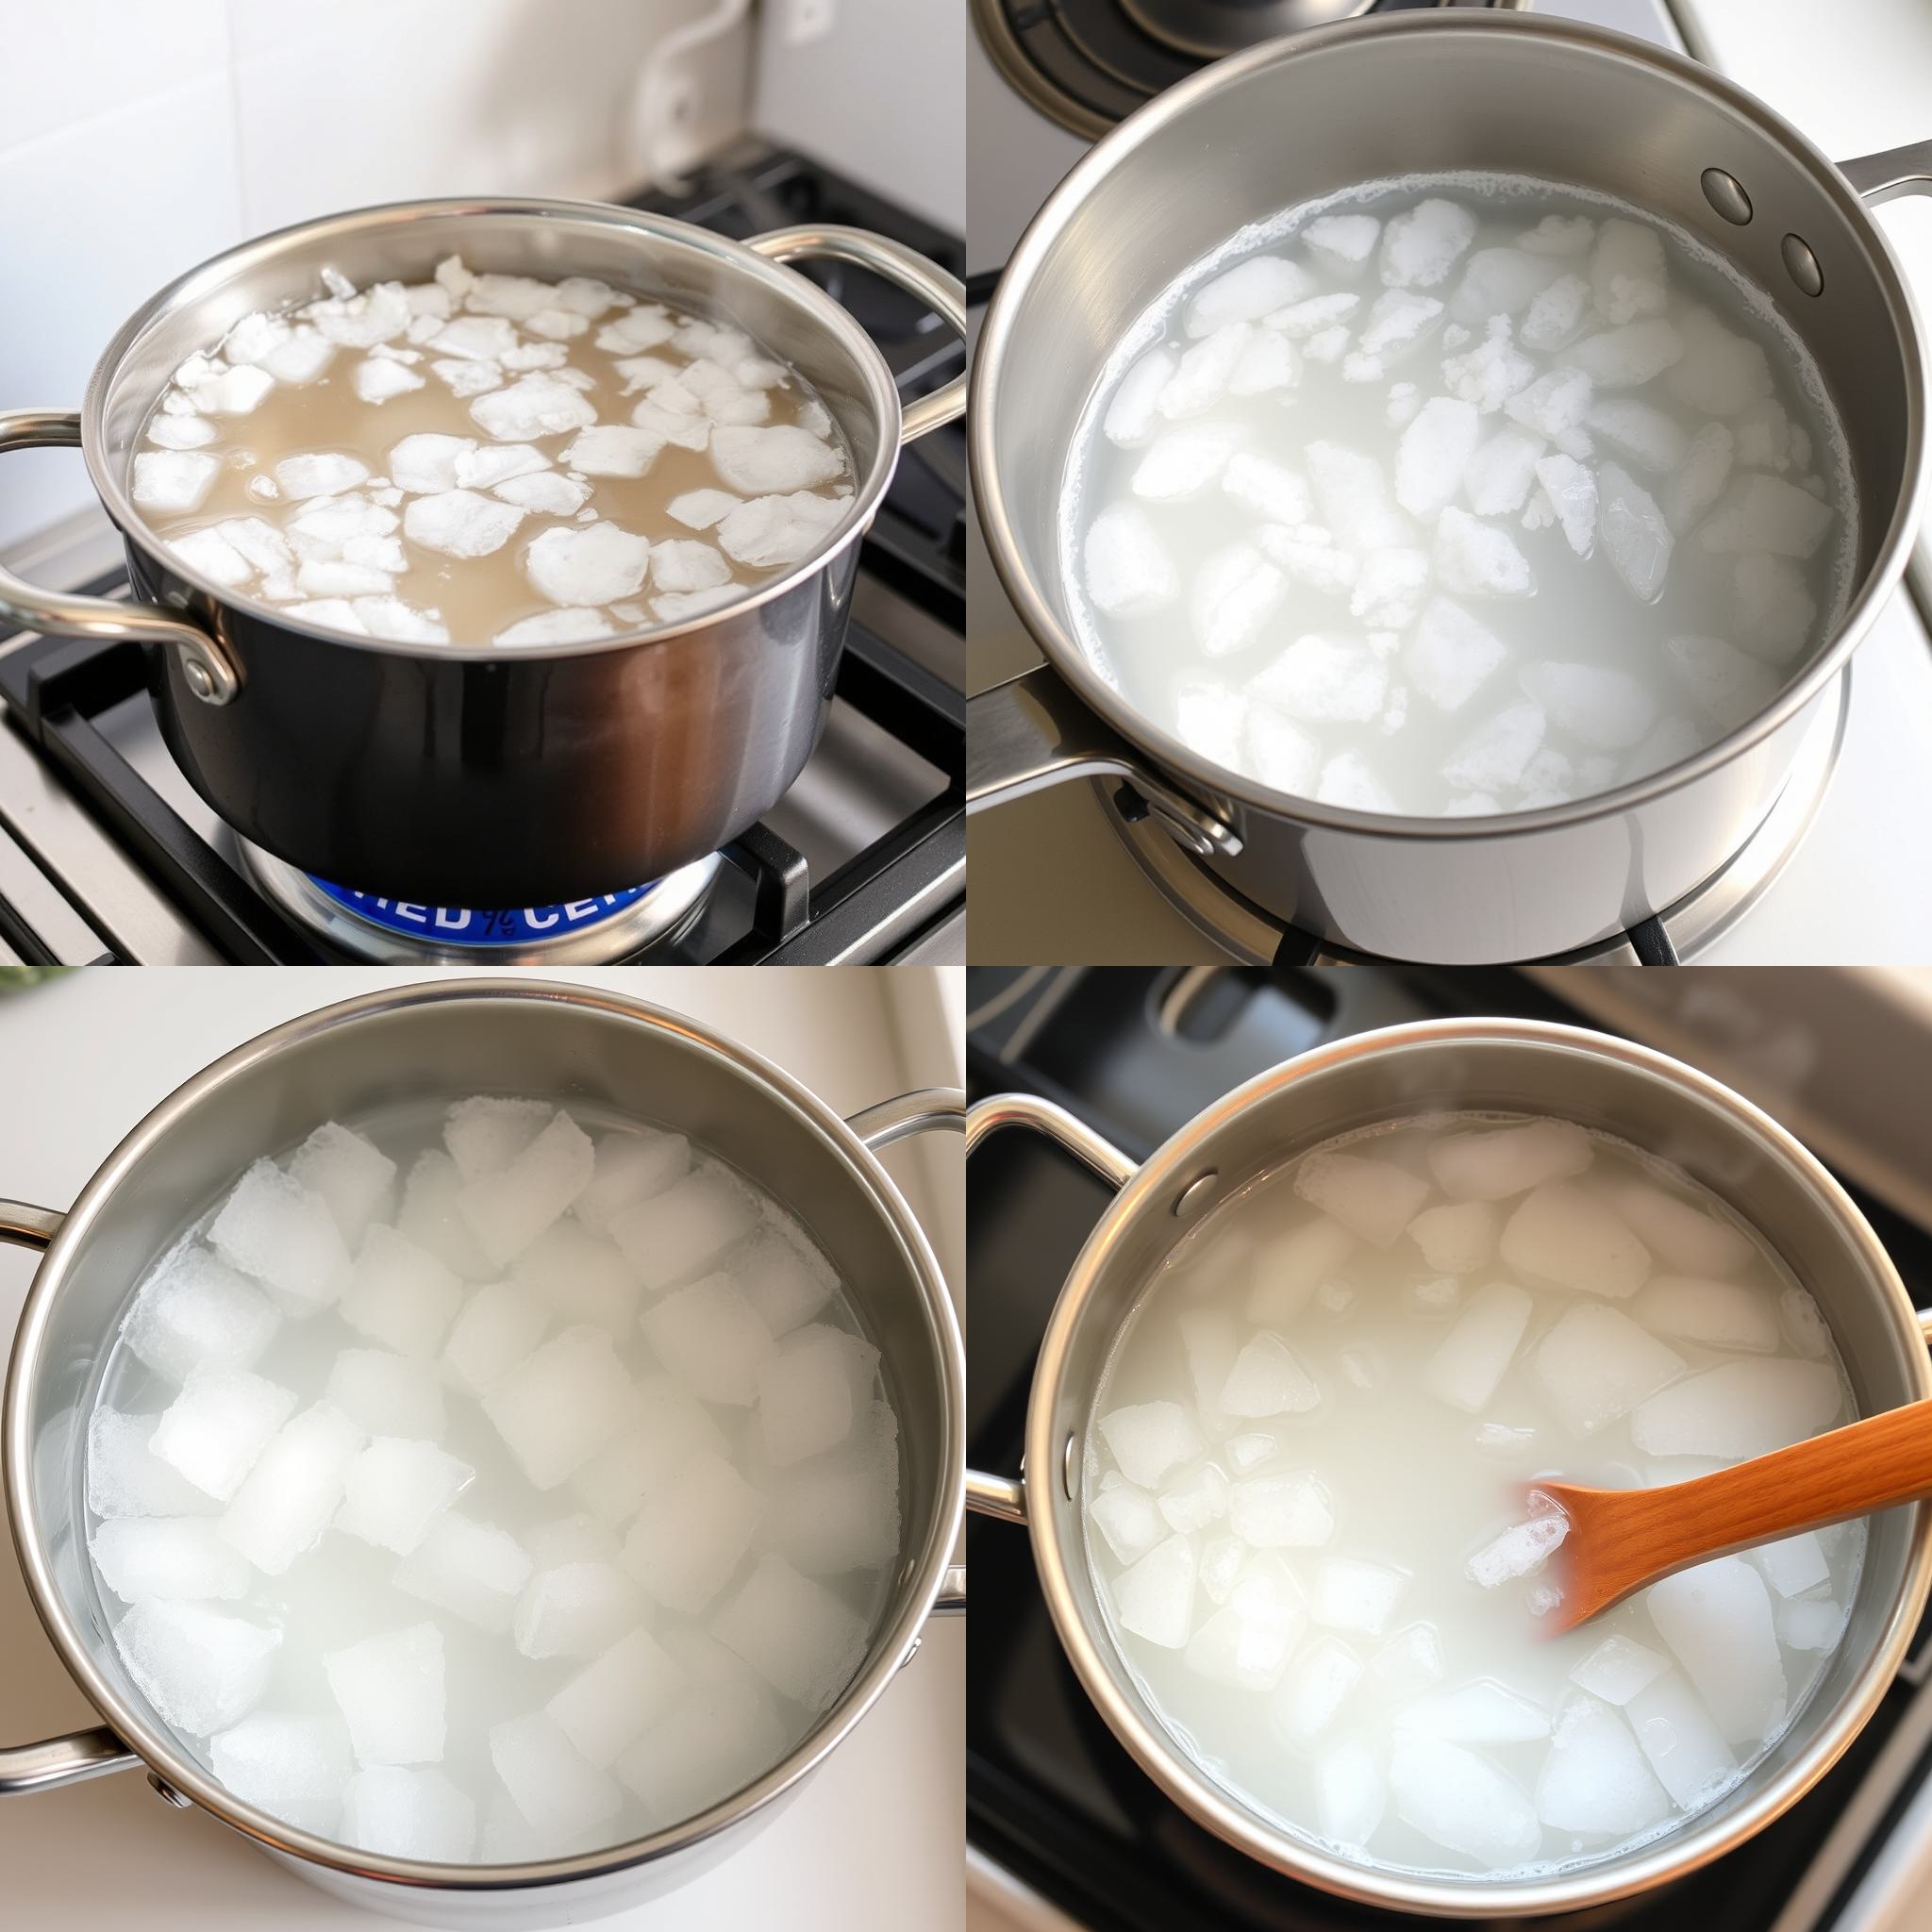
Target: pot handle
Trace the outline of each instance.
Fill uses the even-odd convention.
[[[1184,847],[1199,858],[1236,858],[1243,848],[1241,837],[1226,822],[1157,775],[1138,753],[1080,700],[1051,666],[1042,664],[968,700],[967,807],[969,813],[1074,779],[1121,776],[1140,793]]]
[[[964,341],[968,330],[964,284],[909,247],[856,226],[827,224],[804,225],[750,238],[743,245],[780,264],[808,258],[832,259],[861,267],[888,280],[933,309]],[[906,443],[963,415],[966,404],[966,375],[962,373],[936,391],[904,406],[901,441]]]
[[[1932,194],[1932,142],[1921,142],[1898,148],[1848,159],[1837,166],[1865,202],[1875,205],[1908,194]]]
[[[1098,1177],[1118,1191],[1138,1173],[1137,1163],[1066,1109],[1050,1101],[1021,1091],[992,1096],[972,1108],[966,1118],[967,1155],[987,1136],[1008,1126],[1024,1126],[1046,1136],[1081,1159]],[[969,1469],[966,1479],[966,1501],[969,1511],[1024,1524],[1027,1520],[1024,1474],[1009,1478]]]
[[[33,586],[0,567],[0,615],[27,629],[46,634],[170,645],[180,654],[184,682],[197,699],[214,708],[228,704],[240,690],[240,674],[217,641],[198,625],[157,605],[64,593]],[[20,408],[0,413],[0,451],[42,447],[78,447],[82,442],[81,417],[75,412]]]
[[[136,1766],[142,1761],[110,1729],[97,1727],[17,1747],[0,1747],[0,1797],[58,1787]],[[0,1242],[42,1251],[48,1246],[66,1217],[61,1212],[13,1201],[0,1201]]]
[[[873,1153],[924,1130],[963,1131],[967,1125],[968,1112],[963,1092],[956,1089],[916,1090],[882,1102],[847,1118],[846,1124]],[[948,1567],[931,1614],[963,1614],[967,1601],[966,1566],[957,1563]]]

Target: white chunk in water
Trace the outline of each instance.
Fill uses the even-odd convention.
[[[1609,1856],[1700,1811],[1772,1745],[1814,1690],[1842,1634],[1863,1549],[1862,1525],[1801,1536],[1679,1573],[1558,1637],[1547,1625],[1568,1585],[1570,1519],[1535,1490],[1551,1475],[1613,1488],[1684,1479],[1848,1418],[1847,1382],[1815,1307],[1755,1234],[1687,1175],[1563,1119],[1438,1115],[1370,1128],[1307,1149],[1192,1223],[1126,1318],[1095,1394],[1075,1491],[1109,1631],[1160,1718],[1232,1795],[1377,1869],[1490,1875]]]

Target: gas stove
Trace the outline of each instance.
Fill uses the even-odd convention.
[[[1580,962],[1845,964],[1932,958],[1932,899],[1898,885],[1932,868],[1932,775],[1923,753],[1924,717],[1932,714],[1932,571],[1921,565],[1879,614],[1774,808],[1722,873],[1634,932],[1607,940],[1575,956]],[[974,0],[975,41],[968,50],[970,287],[987,288],[1041,201],[1093,141],[1133,108],[1223,51],[1281,30],[1451,0],[1223,0],[1183,8],[1163,0]],[[1130,790],[1110,782],[1065,785],[980,813],[969,833],[976,960],[1080,960],[1315,963],[1347,958],[1248,904],[1170,840]],[[1796,8],[1782,33],[1762,34],[1758,6],[1721,0],[1531,0],[1534,12],[1580,18],[1684,51],[1690,25],[1696,50],[1724,63],[1735,50],[1741,80],[1793,114],[1841,157],[1911,138],[1890,126],[1868,131],[1807,110]],[[981,691],[1034,669],[1041,657],[1004,596],[975,526],[970,534],[969,691]],[[1932,236],[1906,262],[1924,291],[1932,291]],[[1903,203],[1880,216],[1902,239],[1927,205]],[[1883,0],[1909,13],[1913,0]]]
[[[1376,968],[1315,973],[1233,968],[1063,969],[974,968],[967,978],[969,1097],[1019,1089],[1054,1099],[1138,1159],[1225,1091],[1276,1062],[1340,1037],[1407,1021],[1482,1012],[1609,1027],[1565,998],[1602,990],[1623,1024],[1740,1082],[1793,1123],[1820,1147],[1831,1137],[1800,1118],[1802,1095],[1819,1089],[1814,1058],[1827,1025],[1793,993],[1808,1026],[1764,1022],[1744,981],[1824,979],[1826,975],[1690,974],[1674,1021],[1624,991],[1653,974]],[[975,1607],[969,1635],[968,1824],[974,1893],[991,1924],[1091,1932],[1157,1932],[1210,1924],[1220,1932],[1364,1932],[1425,1923],[1339,1900],[1268,1872],[1190,1821],[1137,1766],[1096,1713],[1061,1650],[1037,1584],[1027,1537],[1008,1524],[974,1519],[968,1529]],[[1932,1614],[1875,1715],[1831,1774],[1771,1830],[1664,1890],[1545,1924],[1666,1932],[1695,1924],[1712,1932],[1899,1932],[1926,1923],[1912,1866],[1932,1812]],[[975,1155],[969,1202],[969,1457],[973,1467],[1007,1474],[1018,1469],[1032,1362],[1058,1286],[1109,1196],[1085,1167],[1039,1136],[992,1136]],[[1932,1230],[1871,1193],[1851,1153],[1836,1168],[1888,1248],[1916,1302],[1932,1301]],[[1873,1025],[1863,1038],[1875,1057],[1896,1050],[1896,1026]],[[1877,1124],[1870,1107],[1855,1110],[1867,1134]],[[1674,1036],[1690,1026],[1699,1050]]]
[[[791,791],[738,841],[670,876],[560,906],[510,908],[440,908],[367,895],[354,882],[313,878],[239,840],[194,793],[164,748],[147,696],[141,646],[20,636],[0,642],[0,962],[159,963],[823,963],[964,957],[963,706],[958,690],[964,609],[964,432],[952,424],[908,445],[864,546],[846,650],[822,741]],[[699,170],[682,192],[634,196],[632,203],[740,238],[799,222],[845,222],[894,236],[958,274],[964,263],[960,242],[802,155],[746,141]],[[910,296],[861,270],[833,264],[805,269],[855,314],[881,348],[906,399],[928,392],[958,372],[964,352],[947,328]],[[104,520],[67,568],[67,587],[125,596],[118,541]]]

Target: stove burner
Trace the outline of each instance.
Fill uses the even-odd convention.
[[[1376,0],[1118,0],[1122,10],[1148,34],[1181,52],[1213,59],[1283,34],[1358,16],[1374,8]]]
[[[1780,874],[1813,824],[1839,758],[1850,708],[1851,675],[1849,669],[1835,688],[1835,699],[1809,728],[1778,799],[1738,852],[1712,878],[1635,929],[1542,963],[1666,963],[1665,948],[1685,962],[1709,948],[1754,908]],[[1095,780],[1093,787],[1110,826],[1164,895],[1188,921],[1239,960],[1284,966],[1387,963],[1305,931],[1244,898],[1178,846],[1130,789],[1113,780]]]
[[[1391,12],[1448,4],[1450,0],[971,0],[974,21],[987,53],[1008,82],[1035,108],[1075,135],[1093,141],[1157,94],[1215,59],[1261,41],[1372,12]]]
[[[247,841],[238,840],[244,864],[267,894],[291,918],[340,952],[378,962],[612,963],[675,933],[697,906],[717,873],[722,858],[714,854],[653,883],[558,906],[485,910],[434,907],[358,892],[304,873]]]

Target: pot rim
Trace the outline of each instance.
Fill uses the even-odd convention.
[[[1705,1865],[1769,1825],[1823,1777],[1860,1732],[1895,1676],[1932,1587],[1932,1507],[1917,1504],[1909,1564],[1886,1630],[1836,1718],[1786,1770],[1724,1820],[1694,1817],[1620,1862],[1518,1882],[1447,1882],[1359,1865],[1267,1826],[1120,1697],[1101,1658],[1117,1652],[1109,1635],[1084,1623],[1068,1578],[1085,1555],[1062,1552],[1054,1533],[1058,1498],[1024,1511],[1037,1571],[1058,1638],[1088,1695],[1118,1740],[1166,1795],[1201,1824],[1269,1869],[1360,1903],[1444,1918],[1516,1917],[1577,1909],[1630,1896]],[[1476,1018],[1415,1022],[1381,1028],[1309,1050],[1243,1083],[1194,1116],[1158,1148],[1108,1204],[1067,1274],[1041,1340],[1028,1400],[1024,1468],[1036,1472],[1060,1469],[1053,1415],[1061,1396],[1070,1343],[1115,1244],[1134,1219],[1167,1213],[1200,1140],[1278,1091],[1343,1063],[1441,1042],[1522,1045],[1582,1055],[1664,1081],[1706,1102],[1795,1167],[1860,1249],[1884,1287],[1921,1400],[1932,1396],[1932,1360],[1913,1304],[1885,1249],[1855,1203],[1807,1148],[1761,1108],[1715,1079],[1657,1050],[1584,1027],[1539,1021]]]
[[[964,1350],[962,1338],[941,1269],[920,1224],[882,1164],[856,1131],[813,1092],[774,1062],[684,1014],[608,990],[576,983],[494,976],[418,982],[359,995],[285,1021],[223,1055],[162,1098],[118,1143],[85,1184],[35,1269],[9,1357],[0,1417],[0,1459],[9,1527],[35,1611],[67,1671],[93,1707],[146,1766],[213,1816],[273,1853],[343,1874],[473,1895],[558,1886],[648,1865],[715,1837],[761,1811],[803,1781],[871,1709],[907,1660],[941,1592],[963,1513]],[[751,1785],[674,1826],[620,1844],[558,1859],[491,1865],[441,1863],[369,1853],[299,1828],[239,1799],[118,1692],[64,1611],[42,1556],[32,1493],[27,1378],[71,1250],[106,1211],[129,1167],[214,1090],[298,1042],[373,1017],[454,1000],[581,1007],[679,1037],[691,1049],[736,1071],[812,1126],[863,1185],[905,1249],[931,1320],[945,1389],[935,1532],[873,1640],[866,1663],[839,1700],[777,1764]]]
[[[177,276],[144,302],[113,335],[89,377],[82,408],[82,450],[92,483],[107,512],[125,539],[164,558],[169,571],[192,585],[221,611],[234,610],[326,643],[387,655],[513,665],[671,642],[766,604],[817,575],[862,538],[895,471],[901,447],[903,408],[893,377],[879,349],[854,316],[806,276],[728,237],[680,220],[613,203],[541,197],[444,197],[367,206],[292,224],[228,248]],[[316,241],[428,219],[460,217],[479,220],[507,215],[585,221],[614,230],[634,230],[642,241],[691,249],[754,277],[831,334],[863,370],[879,431],[879,445],[862,484],[856,482],[847,515],[827,540],[805,559],[731,602],[677,623],[648,625],[605,638],[540,645],[501,646],[489,642],[439,644],[357,635],[291,617],[284,608],[242,597],[208,579],[150,528],[107,463],[102,425],[108,391],[134,344],[152,325],[281,252]]]
[[[1216,62],[1159,93],[1091,145],[1049,195],[1021,236],[982,321],[972,377],[968,415],[969,453],[980,525],[999,583],[1051,667],[1114,730],[1214,798],[1230,799],[1271,819],[1376,839],[1469,842],[1541,835],[1636,808],[1706,778],[1796,717],[1840,674],[1903,575],[1923,499],[1928,352],[1917,304],[1885,232],[1833,162],[1790,122],[1727,76],[1654,43],[1585,22],[1512,10],[1453,8],[1378,14],[1305,30]],[[1703,94],[1706,106],[1747,121],[1801,159],[1865,243],[1897,329],[1906,363],[1905,476],[1882,540],[1827,645],[1760,712],[1684,760],[1614,788],[1566,804],[1481,816],[1430,818],[1337,807],[1279,791],[1208,760],[1127,703],[1095,672],[1021,562],[993,436],[992,403],[1001,363],[1015,349],[1013,317],[1031,282],[1091,190],[1139,147],[1207,96],[1258,71],[1393,33],[1473,32],[1546,35],[1645,68]]]

